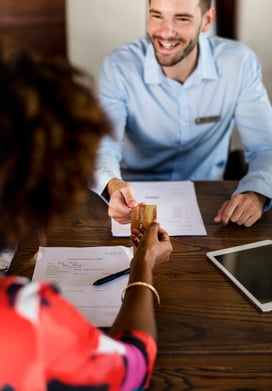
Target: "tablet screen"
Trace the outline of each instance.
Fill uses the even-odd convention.
[[[272,310],[272,243],[271,239],[266,241],[263,241],[216,251],[207,253],[207,256],[241,288],[244,293],[258,305],[258,307],[264,311]]]

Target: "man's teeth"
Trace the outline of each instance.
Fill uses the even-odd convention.
[[[174,43],[164,42],[160,41],[161,45],[165,48],[170,49],[168,48],[172,48],[177,44]]]

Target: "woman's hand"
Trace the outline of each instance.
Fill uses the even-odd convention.
[[[136,251],[133,262],[142,261],[148,261],[152,269],[156,266],[164,262],[168,261],[173,250],[171,242],[169,237],[166,231],[160,227],[158,222],[154,221],[143,234],[139,231],[135,229],[132,230],[131,235],[131,239],[134,244],[136,248]]]

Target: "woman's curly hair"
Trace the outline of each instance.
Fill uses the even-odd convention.
[[[32,54],[27,50],[18,47],[12,42],[6,39],[0,39],[0,203],[0,226],[1,244],[9,245],[9,241],[24,236],[34,229],[47,228],[57,219],[78,201],[79,196],[85,190],[92,179],[92,174],[95,168],[96,152],[102,136],[110,134],[111,126],[93,93],[82,81],[86,76],[65,61],[45,59]]]

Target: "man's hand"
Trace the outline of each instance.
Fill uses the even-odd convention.
[[[266,197],[254,192],[246,192],[248,193],[238,194],[234,196],[228,201],[224,202],[224,203],[219,210],[214,220],[217,223],[221,222],[225,225],[231,222],[236,223],[242,226],[249,227],[253,225],[258,219],[260,219],[263,213],[263,208],[266,201]]]
[[[114,179],[110,180],[108,184],[108,192],[110,196],[109,206],[108,211],[108,215],[119,223],[124,224],[129,223],[131,219],[131,212],[132,208],[136,207],[137,203],[134,197],[134,193],[133,189],[129,184],[122,180],[114,178]]]

